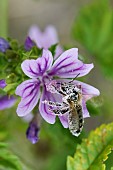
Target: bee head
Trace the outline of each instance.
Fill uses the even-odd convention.
[[[74,102],[78,101],[78,95],[77,91],[75,95],[75,93],[71,93],[68,98],[68,101],[73,101]]]

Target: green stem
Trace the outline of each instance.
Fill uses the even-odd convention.
[[[8,23],[7,25],[8,21],[7,23],[8,19],[8,14],[7,16],[8,12],[8,0],[0,0],[0,36],[6,38],[7,37],[7,33]]]

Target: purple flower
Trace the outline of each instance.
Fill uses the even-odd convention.
[[[34,121],[30,123],[28,128],[26,132],[26,136],[29,141],[33,144],[37,143],[39,139],[38,136],[39,130],[39,126],[38,128],[36,121],[35,123]]]
[[[15,104],[16,100],[14,96],[7,96],[9,95],[1,96],[0,94],[0,110],[5,110],[3,109],[9,108],[13,106]]]
[[[24,47],[28,52],[35,44],[31,39],[30,37],[27,37],[25,41]]]
[[[9,41],[7,41],[3,38],[0,37],[0,51],[4,53],[4,51],[5,53],[7,49],[11,47],[10,46],[8,42]]]
[[[0,88],[5,88],[7,85],[5,80],[3,79],[1,79],[0,82]]]
[[[77,48],[73,48],[69,50],[68,50],[63,53],[54,61],[51,52],[48,50],[43,50],[43,53],[41,57],[40,57],[36,60],[30,59],[32,60],[25,60],[22,64],[21,66],[23,71],[30,79],[25,81],[18,86],[16,90],[16,94],[20,96],[21,96],[21,100],[18,106],[17,111],[18,116],[24,116],[31,112],[36,105],[37,105],[39,100],[39,111],[42,117],[49,123],[54,124],[55,122],[56,115],[50,110],[48,105],[42,102],[43,101],[47,100],[57,102],[62,102],[62,99],[61,95],[57,94],[53,94],[49,92],[46,86],[54,80],[56,76],[60,79],[56,79],[56,83],[57,81],[59,82],[63,80],[59,78],[74,78],[75,78],[77,74],[79,78],[89,73],[92,68],[94,67],[93,64],[85,64],[81,61],[78,58],[78,50]],[[99,96],[99,92],[98,89],[84,83],[78,81],[74,81],[76,85],[77,83],[81,84],[82,91],[83,95],[83,113],[84,117],[89,117],[89,113],[88,112],[85,104],[87,100],[95,96]],[[59,115],[59,118],[63,126],[66,128],[68,127],[67,114],[65,114],[62,116]],[[66,79],[66,82],[70,80]]]
[[[3,109],[9,108],[13,106],[16,100],[13,96],[4,95],[6,96],[0,95],[0,110],[5,110]],[[5,81],[6,80],[1,79],[3,80],[0,80],[0,88],[5,88],[7,85]]]
[[[41,49],[42,48],[47,49],[51,47],[53,45],[58,43],[59,41],[58,37],[57,32],[54,26],[47,26],[44,32],[41,32],[41,31],[38,26],[35,26],[35,25],[31,27],[29,31],[28,35],[31,40],[30,39],[29,44],[27,40],[25,43],[25,46],[28,46],[30,43],[31,48],[32,46],[33,40],[36,43],[37,47]],[[63,51],[62,47],[59,44],[56,49],[56,53],[54,57],[57,58]]]

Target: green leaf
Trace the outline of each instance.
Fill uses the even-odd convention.
[[[0,169],[7,170],[5,169],[10,170],[22,170],[22,168],[19,158],[10,152],[7,147],[7,144],[3,143],[0,142]]]
[[[113,170],[113,167],[111,167],[111,170]]]
[[[90,4],[82,9],[79,14],[74,23],[72,32],[73,38],[85,47],[90,54],[91,55],[95,57],[97,62],[99,62],[100,65],[103,71],[108,75],[112,77],[113,75],[113,69],[112,65],[113,61],[113,37],[113,29],[112,31],[113,25],[113,10],[111,9],[110,2],[109,0],[99,0],[101,1],[96,0],[94,3]]]
[[[8,84],[4,89],[5,92],[11,95],[12,94],[14,94],[14,92],[18,84],[17,81],[16,83]]]
[[[53,44],[55,45],[52,45],[49,49],[54,57],[56,49],[58,45],[59,44]]]
[[[110,154],[112,149],[113,149],[113,123],[107,125],[103,125],[98,128],[94,131],[92,131],[87,139],[83,139],[82,143],[77,145],[77,148],[75,153],[74,158],[70,156],[68,156],[67,163],[67,170],[105,170],[105,166],[104,162],[108,159],[108,154]]]

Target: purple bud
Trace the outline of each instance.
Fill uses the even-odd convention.
[[[5,53],[7,49],[11,48],[10,47],[10,46],[8,42],[9,41],[7,41],[3,38],[0,37],[0,52],[1,52]]]
[[[36,122],[31,122],[29,125],[29,126],[26,132],[26,136],[29,141],[33,144],[37,143],[39,139],[38,136],[39,131],[39,127],[38,127]]]
[[[7,86],[6,81],[3,79],[1,79],[0,82],[0,88],[3,88]]]
[[[0,94],[0,110],[3,110],[7,108],[11,108],[15,103],[16,102],[16,98],[13,96],[7,96],[9,95],[1,96]]]
[[[27,51],[31,50],[32,47],[36,45],[35,44],[31,39],[30,37],[27,37],[25,41],[24,47],[26,51],[27,49]]]

